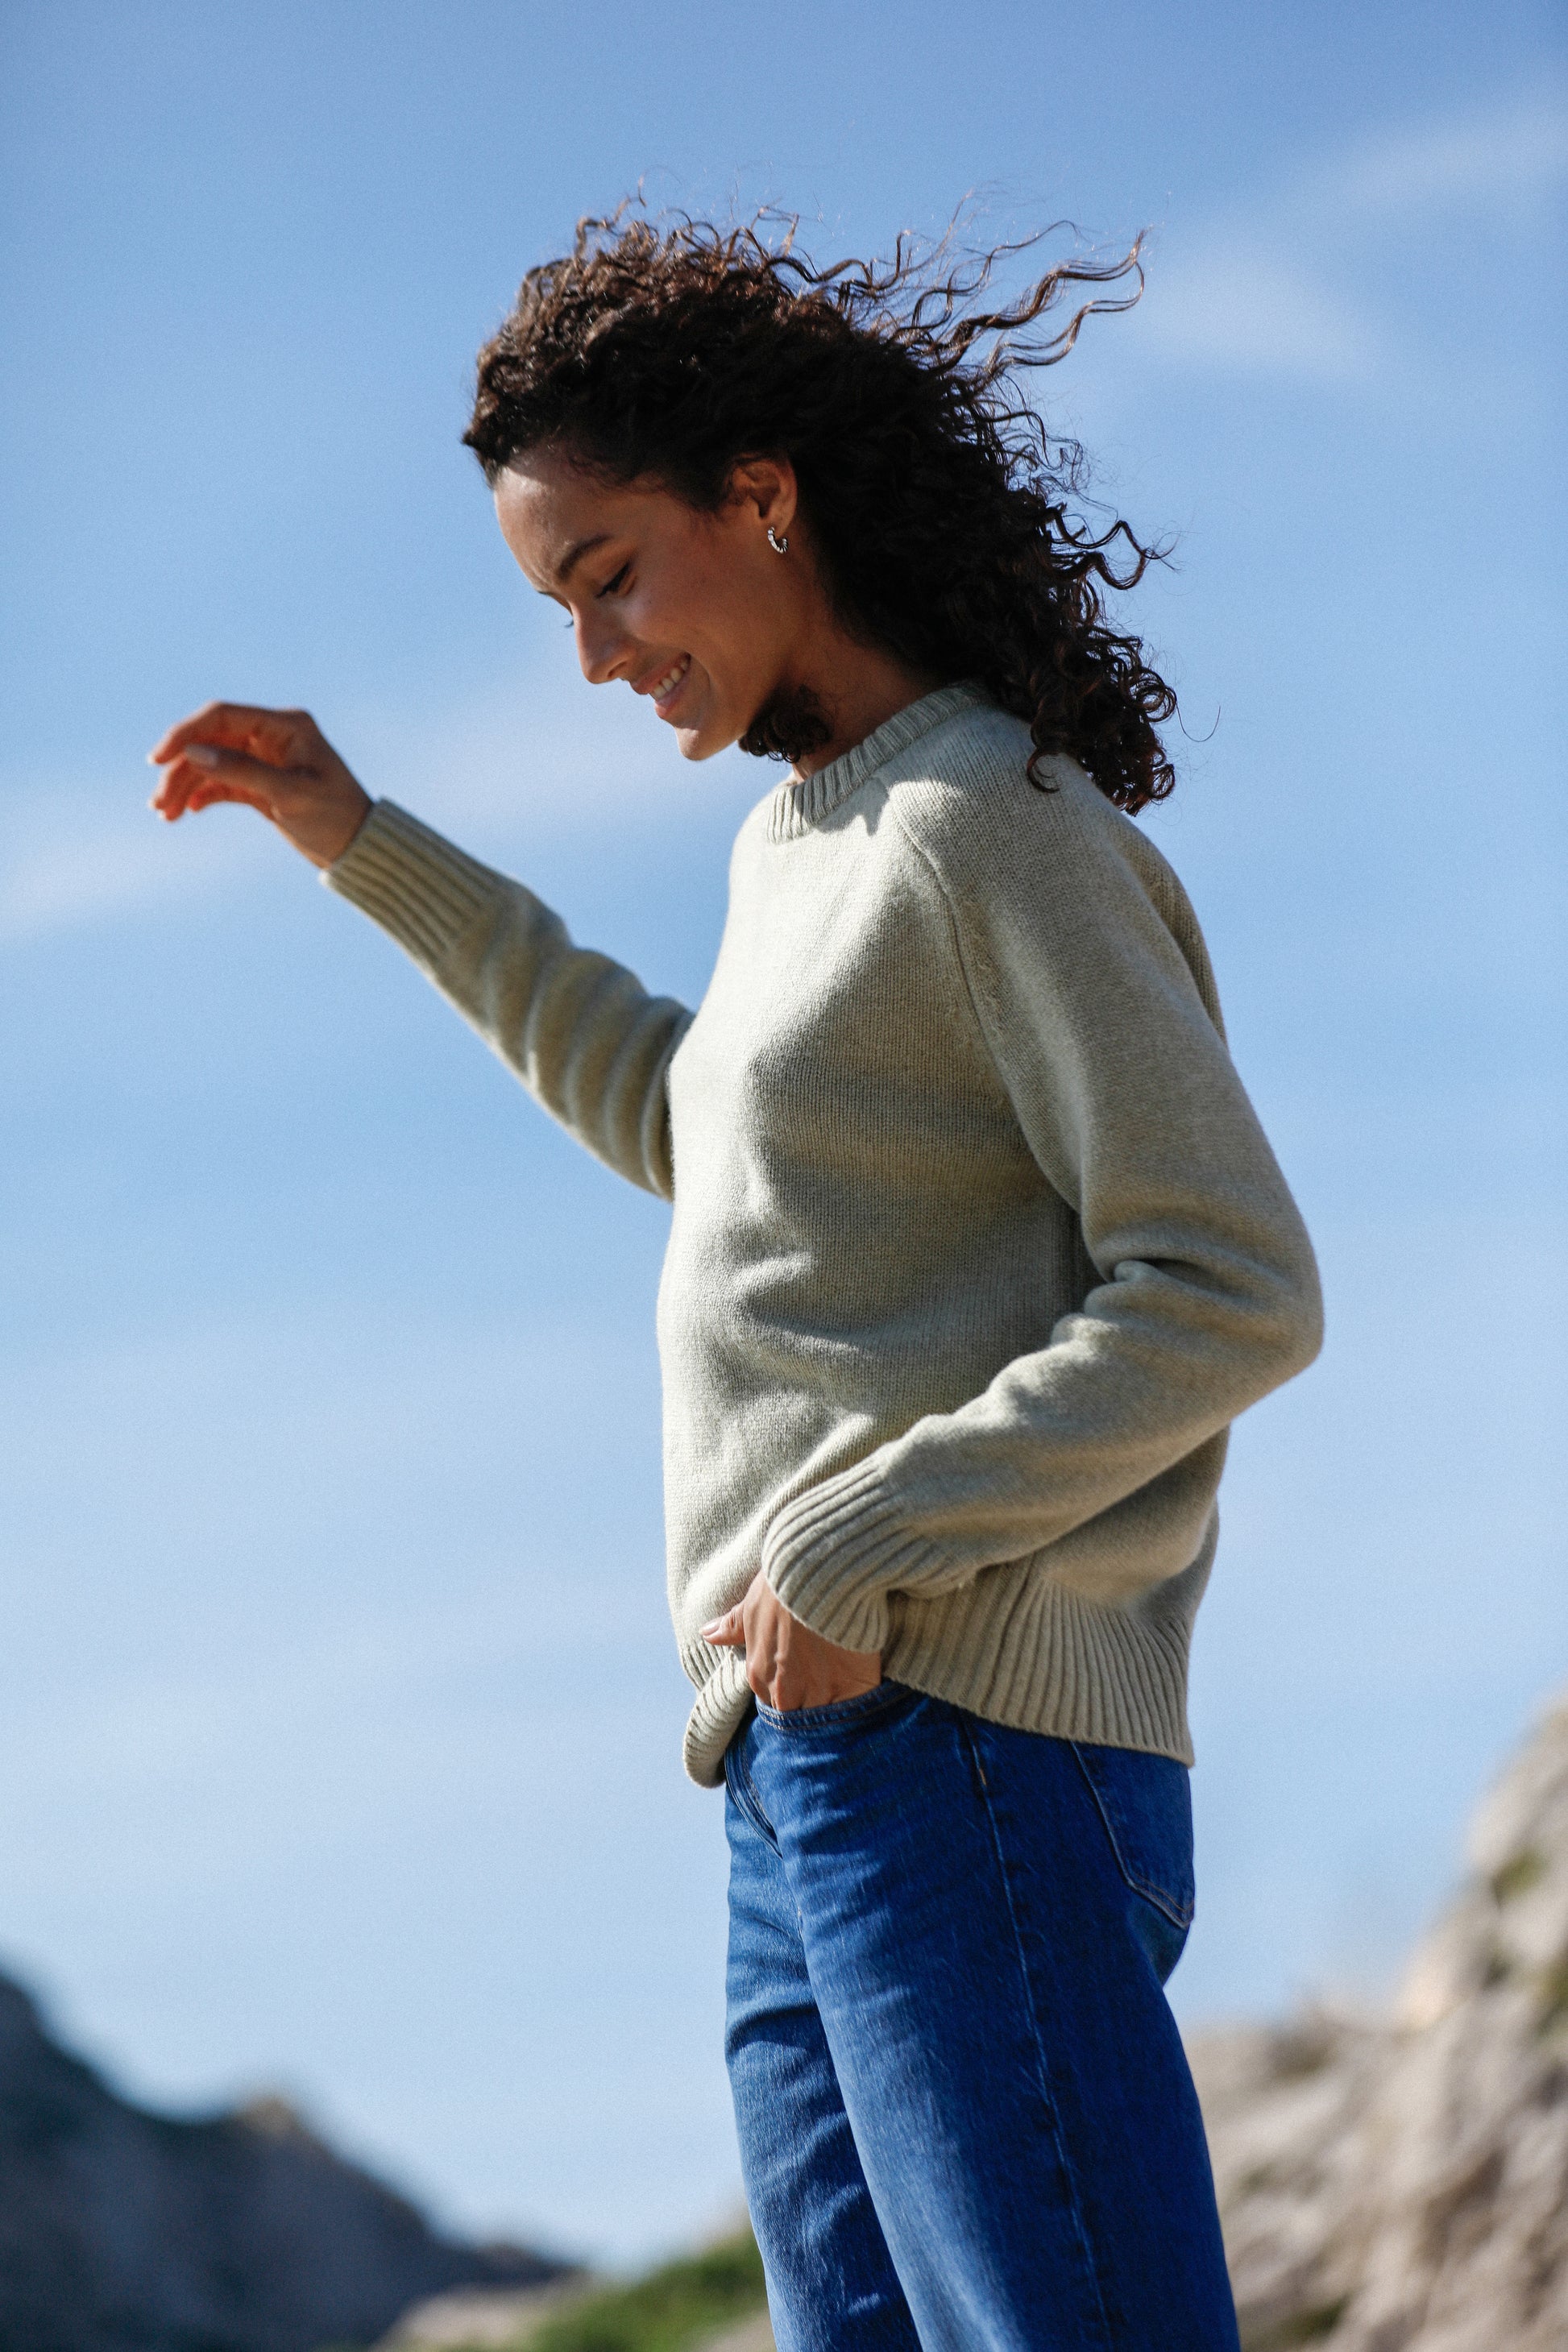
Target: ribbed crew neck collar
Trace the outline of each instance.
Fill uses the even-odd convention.
[[[836,760],[804,779],[781,784],[773,797],[767,837],[773,842],[797,838],[816,824],[894,757],[957,711],[987,699],[984,688],[974,681],[963,681],[939,688],[910,704]]]

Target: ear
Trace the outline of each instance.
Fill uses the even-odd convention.
[[[746,510],[748,517],[754,517],[760,531],[772,528],[782,536],[786,533],[798,510],[799,496],[795,472],[787,456],[755,456],[740,458],[731,471],[728,500]]]

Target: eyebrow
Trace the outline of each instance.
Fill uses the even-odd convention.
[[[555,577],[557,584],[563,584],[581,559],[593,550],[607,542],[612,534],[600,532],[581,540],[573,545],[556,569]]]

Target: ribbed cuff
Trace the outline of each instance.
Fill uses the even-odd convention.
[[[770,1586],[792,1614],[839,1647],[880,1652],[888,1639],[887,1593],[919,1580],[921,1570],[941,1563],[941,1548],[908,1531],[874,1457],[828,1479],[783,1507],[773,1520],[763,1543],[762,1565]]]
[[[323,883],[375,920],[417,961],[434,968],[502,885],[502,878],[388,800],[375,801],[348,849],[321,875]]]

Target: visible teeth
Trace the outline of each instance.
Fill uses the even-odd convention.
[[[689,657],[683,656],[656,685],[652,690],[653,698],[659,701],[667,697],[684,675],[689,663]]]

